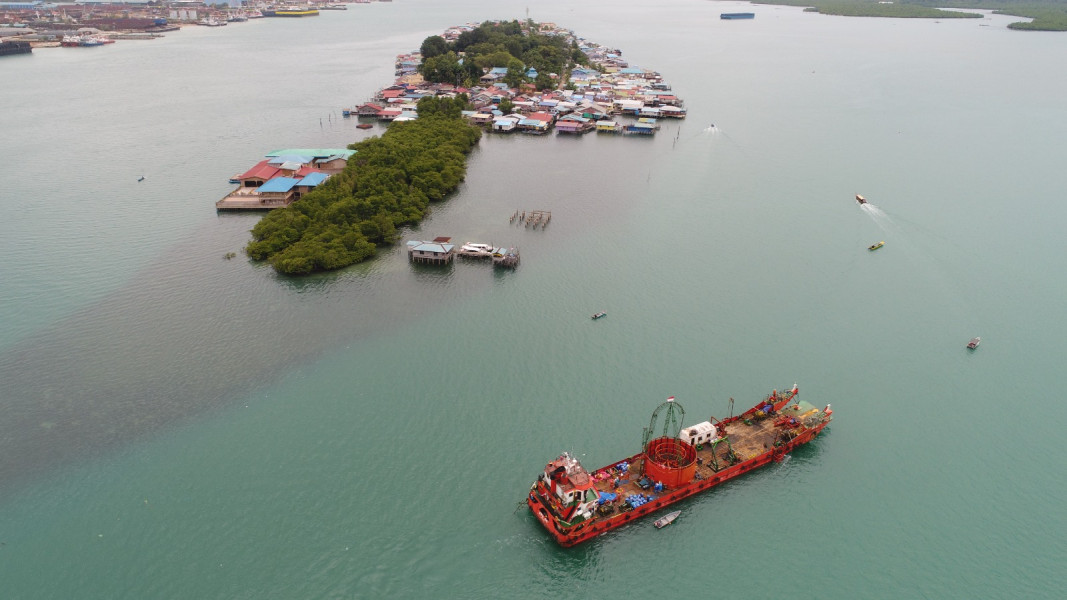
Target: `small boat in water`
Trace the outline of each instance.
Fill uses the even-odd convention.
[[[980,337],[975,337],[970,340],[967,345],[967,349],[974,350],[979,346],[981,339]]]
[[[674,511],[654,521],[654,524],[657,529],[662,528],[670,524],[679,517],[682,511]]]
[[[867,203],[867,201],[863,195],[857,194],[856,193],[855,198],[858,203],[862,205]]]
[[[590,317],[594,320],[597,320],[605,316],[606,316],[606,312],[598,312],[594,314]]]
[[[139,177],[137,181],[139,182],[144,181],[145,177],[144,175],[143,175]]]
[[[884,241],[880,241],[868,247],[868,251],[873,251],[878,249],[884,246],[885,242]]]

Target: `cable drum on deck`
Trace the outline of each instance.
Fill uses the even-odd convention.
[[[659,437],[648,442],[645,453],[646,459],[643,472],[654,481],[661,483],[670,488],[679,487],[693,480],[696,470],[696,451],[693,446],[680,439],[668,437]]]

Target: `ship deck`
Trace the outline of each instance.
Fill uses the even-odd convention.
[[[819,413],[818,409],[805,401],[791,403],[776,414],[748,419],[739,418],[725,424],[726,438],[730,441],[698,447],[696,454],[698,464],[695,478],[699,480],[710,479],[736,462],[743,462],[764,453],[773,448],[774,444],[783,428],[774,426],[775,421],[781,417],[797,418],[798,423]],[[618,462],[591,473],[598,492],[613,493],[617,495],[611,515],[628,508],[624,500],[631,495],[640,494],[657,497],[672,490],[666,489],[657,493],[652,487],[642,488],[639,483],[643,470],[642,455],[636,455],[625,472],[617,469]],[[733,463],[728,456],[731,451],[737,456]],[[615,479],[619,482],[616,488]]]

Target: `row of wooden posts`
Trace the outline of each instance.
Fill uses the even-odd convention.
[[[551,211],[536,210],[532,211],[516,210],[510,218],[510,222],[521,224],[528,228],[535,228],[539,227],[543,230],[551,219]]]

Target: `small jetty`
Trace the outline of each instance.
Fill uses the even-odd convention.
[[[441,236],[429,241],[410,240],[406,243],[409,259],[414,263],[443,265],[451,263],[455,256],[455,246],[451,243],[451,237]]]
[[[507,268],[516,268],[519,262],[519,250],[515,247],[511,247],[509,248],[498,248],[494,250],[492,257],[494,266],[497,266]]]

